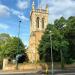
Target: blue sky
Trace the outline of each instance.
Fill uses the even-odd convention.
[[[32,2],[33,0],[0,0],[0,33],[7,33],[11,35],[12,36],[17,36],[18,30],[18,24],[19,18],[22,22],[21,23],[20,39],[21,38],[25,45],[28,45],[29,38],[30,32],[29,28],[30,26],[30,14]],[[65,16],[63,17],[68,18],[70,16],[75,16],[75,0],[34,0],[35,4],[36,9],[38,6],[38,1],[40,6],[41,4],[41,6],[44,10],[47,3],[49,7],[49,23],[53,23],[54,20],[60,18],[61,16]]]

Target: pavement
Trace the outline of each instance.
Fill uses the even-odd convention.
[[[36,71],[32,70],[33,71],[0,71],[0,75],[52,75],[51,73],[51,70],[48,71],[48,74],[45,73],[45,70],[40,71]],[[53,75],[71,75],[75,75],[75,69],[70,69],[72,70],[54,70],[54,74]]]
[[[0,75],[33,75],[34,73],[34,75],[38,72],[36,71],[0,71]]]
[[[54,74],[53,75],[71,75],[75,75],[75,69],[63,69],[65,70],[57,69],[59,70],[54,70]],[[40,74],[46,74],[45,70],[41,71],[37,72]],[[48,74],[46,75],[52,75],[52,71],[51,73],[51,70],[48,70]]]

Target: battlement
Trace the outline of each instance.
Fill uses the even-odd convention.
[[[42,13],[40,12],[44,13],[47,13],[47,11],[43,9],[36,9],[35,12],[38,13]]]

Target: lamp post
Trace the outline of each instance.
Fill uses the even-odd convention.
[[[18,46],[16,58],[16,68],[18,71],[18,56],[19,44],[19,39],[18,41]],[[19,20],[18,31],[18,40],[20,36],[20,26],[21,20]]]
[[[19,22],[18,33],[18,39],[20,36],[19,37],[20,34],[20,29],[21,19]]]
[[[51,48],[51,63],[52,61],[51,65],[52,71],[52,75],[53,75],[54,71],[53,73],[53,56],[52,45],[52,31],[49,31],[50,36],[50,40]]]

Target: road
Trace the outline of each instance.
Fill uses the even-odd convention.
[[[48,74],[45,74],[45,71],[38,71],[40,72],[35,71],[23,72],[17,72],[19,71],[13,72],[6,72],[0,71],[0,75],[51,75],[51,69]],[[75,69],[73,70],[62,70],[64,71],[60,70],[56,70],[54,71],[54,75],[75,75]]]
[[[54,75],[75,75],[75,69],[67,69],[69,70],[66,69],[64,70],[54,70]],[[48,73],[48,75],[51,75],[51,70],[49,70]],[[39,73],[44,74],[45,74],[45,71],[43,71]]]
[[[1,75],[52,75],[50,74],[43,74],[31,73],[11,73],[13,74],[9,73],[5,73],[7,74],[0,74]],[[60,73],[58,74],[53,74],[56,75],[75,75],[75,73]]]

